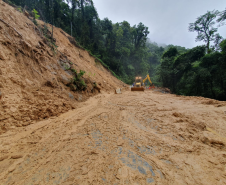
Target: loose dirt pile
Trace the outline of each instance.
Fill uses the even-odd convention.
[[[24,128],[15,128],[0,136],[0,181],[4,184],[91,184],[156,184],[160,185],[185,184],[221,185],[226,184],[226,108],[225,103],[217,102],[222,106],[203,104],[204,98],[194,97],[186,97],[167,94],[146,90],[145,92],[124,92],[120,94],[101,94],[91,98],[76,110],[72,110],[57,117],[50,118],[28,126]]]
[[[98,94],[100,90],[107,92],[113,91],[115,88],[124,86],[126,85],[117,79],[90,55],[84,50],[72,44],[73,39],[59,28],[54,28],[54,37],[58,48],[53,51],[42,31],[29,19],[24,15],[12,7],[3,2],[0,2],[0,102],[0,134],[14,127],[19,127],[28,125],[40,120],[53,116],[57,116],[61,114],[77,107],[78,101],[84,101],[91,96]],[[87,89],[83,91],[73,91],[68,85],[73,76],[69,68],[77,69],[78,73],[81,69],[85,71],[84,79],[87,85]],[[40,20],[39,25],[44,24]]]

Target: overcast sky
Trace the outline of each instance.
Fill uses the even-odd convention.
[[[188,29],[189,23],[195,22],[197,17],[204,14],[208,11],[216,10],[223,11],[226,7],[226,0],[93,0],[96,8],[101,19],[108,17],[113,23],[120,22],[125,20],[129,22],[131,26],[132,26],[141,22],[148,27],[150,33],[148,37],[153,41],[160,43],[178,45],[188,48],[191,48],[204,43],[202,42],[195,42],[195,38],[198,33],[189,32]],[[220,35],[226,38],[226,25],[217,29]]]

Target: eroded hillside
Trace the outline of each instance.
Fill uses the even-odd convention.
[[[56,41],[57,49],[51,47],[49,42],[40,28],[44,23],[40,21],[37,23],[41,26],[38,27],[25,15],[3,2],[0,3],[0,88],[1,96],[0,113],[1,133],[15,126],[19,127],[28,125],[40,120],[53,116],[56,116],[69,110],[77,107],[77,101],[84,101],[89,97],[99,93],[99,90],[109,92],[118,87],[126,86],[122,82],[117,79],[86,51],[76,46],[76,42],[67,34],[58,28],[54,27],[54,31],[53,36]],[[70,81],[73,77],[73,73],[68,68],[75,69],[79,72],[81,70],[85,71],[84,79],[87,85],[87,89],[82,91],[74,91],[69,86]]]

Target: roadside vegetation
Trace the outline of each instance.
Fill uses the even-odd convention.
[[[196,41],[204,41],[206,44],[202,46],[198,46],[188,50],[181,55],[177,48],[173,47],[169,48],[162,56],[161,60],[161,64],[158,73],[163,86],[169,88],[174,93],[182,95],[199,96],[207,97],[216,99],[221,100],[226,100],[226,40],[221,37],[217,32],[219,24],[223,25],[222,24],[226,17],[226,11],[221,12],[215,11],[208,11],[207,13],[197,18],[197,20],[189,25],[189,31],[197,32]]]

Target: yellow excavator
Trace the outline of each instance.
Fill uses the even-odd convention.
[[[143,81],[144,84],[147,79],[148,79],[151,85],[152,85],[152,82],[149,75],[149,73]]]
[[[144,80],[143,81],[142,77],[137,77],[135,78],[134,87],[131,88],[131,91],[144,91],[145,89],[145,87],[144,82],[148,79],[151,84],[152,84],[152,82],[149,75],[148,74]]]

